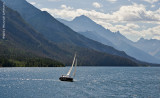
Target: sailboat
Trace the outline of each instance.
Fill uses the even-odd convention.
[[[74,72],[73,73],[73,77],[75,77],[75,75],[77,63],[76,52],[73,60],[72,65],[67,74],[68,75],[62,75],[59,79],[59,80],[64,81],[74,82],[73,81],[73,79],[70,75],[70,74],[72,70],[74,65],[75,65]]]

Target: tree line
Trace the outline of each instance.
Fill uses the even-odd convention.
[[[22,58],[16,58],[12,59],[4,57],[0,57],[0,67],[64,67],[64,64],[54,60],[47,58],[42,58],[38,57],[32,58],[26,58],[20,59]]]

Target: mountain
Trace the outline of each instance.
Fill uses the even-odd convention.
[[[142,50],[155,57],[159,59],[160,59],[160,40],[152,39],[149,40],[142,38],[141,39],[134,43],[134,46]]]
[[[78,17],[77,17],[72,21],[68,21],[61,19],[59,19],[57,20],[65,24],[71,28],[75,31],[76,31],[81,34],[89,38],[100,42],[104,44],[105,42],[105,44],[110,46],[114,46],[114,44],[110,41],[104,37],[103,36],[105,35],[101,34],[97,34],[97,32],[106,32],[106,29],[102,27],[103,26],[97,24],[89,18],[83,15]],[[108,33],[109,32],[111,31],[107,30],[107,33],[107,35],[113,36],[111,35],[109,34],[111,33]]]
[[[78,32],[86,37],[91,38],[89,39],[95,40],[106,45],[108,45],[114,47],[116,49],[126,52],[128,55],[133,57],[139,60],[152,63],[160,63],[160,60],[147,53],[140,49],[134,46],[132,41],[128,39],[118,32],[114,33],[107,29],[106,29],[100,25],[96,23],[89,18],[83,15],[78,17],[77,17],[71,21],[67,21],[62,19],[57,19],[61,22],[65,24],[74,30]]]
[[[127,55],[126,54],[125,52],[116,50],[112,47],[105,45],[104,45],[100,43],[89,39],[80,34],[79,34],[71,29],[67,26],[58,21],[47,12],[45,11],[41,11],[33,6],[34,5],[29,4],[27,1],[23,0],[4,0],[7,6],[15,10],[20,13],[20,14],[28,24],[30,24],[34,29],[40,33],[47,39],[53,42],[63,44],[67,44],[81,47],[86,48],[93,49],[97,51],[103,52],[114,55],[118,55],[119,56],[128,58],[133,59],[133,58]]]
[[[63,66],[63,64],[68,65],[72,63],[73,56],[75,51],[77,51],[78,59],[78,65],[81,66],[110,66],[144,66],[147,64],[143,64],[137,63],[133,61],[123,57],[112,55],[105,53],[96,51],[92,49],[76,46],[68,44],[58,43],[59,44],[50,41],[46,39],[43,35],[35,30],[34,30],[32,26],[26,23],[19,13],[7,7],[6,8],[6,40],[0,39],[0,66],[6,66],[7,64],[12,65],[7,67],[12,67],[16,66],[14,64],[18,66],[26,66],[30,67],[37,66],[41,67],[41,66],[45,67],[49,66]],[[0,32],[2,32],[2,24],[3,26],[2,18],[0,18]],[[0,0],[0,15],[2,15],[2,3]],[[0,34],[0,38],[2,38],[2,34]]]
[[[47,56],[45,52],[47,52],[46,49],[49,49],[46,46],[52,45],[52,49],[56,49],[57,47],[56,45],[52,44],[45,40],[39,33],[34,30],[27,24],[26,23],[17,12],[7,7],[5,9],[5,22],[6,26],[5,28],[6,38],[5,40],[1,39],[2,38],[2,34],[0,34],[0,65],[2,67],[16,67],[14,66],[21,67],[27,66],[38,67],[36,66],[42,67],[46,67],[51,66],[49,67],[56,66],[63,66],[65,65],[53,59],[50,59],[49,56]],[[3,8],[3,4],[0,0],[0,17],[2,17]],[[2,28],[3,22],[2,18],[0,18],[0,32],[2,32]],[[53,45],[56,46],[53,48]]]

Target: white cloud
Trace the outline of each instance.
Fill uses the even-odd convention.
[[[143,37],[142,33],[141,33],[137,30],[136,29],[140,28],[140,26],[136,24],[130,23],[123,25],[113,25],[115,26],[111,25],[113,26],[108,28],[110,28],[110,30],[115,32],[120,31],[121,33],[122,34],[131,40],[135,41],[138,40],[142,35]]]
[[[155,5],[151,5],[152,8],[156,6]]]
[[[121,31],[119,32],[128,38],[133,41],[136,41],[140,39],[138,38],[144,37],[142,38],[151,39],[156,39],[160,40],[160,34],[159,29],[160,31],[160,26],[158,25],[154,27],[148,28],[144,27],[144,25],[140,25],[142,26],[135,24],[137,23],[129,23],[122,25],[118,24],[120,25],[113,25],[109,23],[108,23],[105,21],[95,21],[99,24],[100,24],[106,28],[107,28],[113,32]],[[141,30],[136,30],[140,28],[141,28]]]
[[[64,9],[68,7],[65,5],[61,5],[61,8],[65,8]]]
[[[144,33],[143,37],[149,39],[153,38],[154,39],[160,39],[160,30],[159,32],[160,28],[160,25],[150,28],[146,29],[147,30],[142,30],[143,35]]]
[[[52,9],[44,8],[40,9],[43,10],[47,11],[53,15],[54,17],[54,15],[59,16],[62,18],[68,18],[72,19],[76,17],[76,16],[85,15],[91,17],[93,17],[96,21],[97,19],[106,20],[110,22],[123,22],[132,21],[136,22],[134,21],[141,22],[139,21],[144,22],[158,22],[159,24],[160,20],[160,9],[156,11],[152,12],[154,11],[148,11],[146,10],[144,5],[140,4],[140,5],[134,3],[133,5],[126,6],[122,6],[119,10],[114,12],[110,14],[106,13],[98,12],[94,10],[75,9],[67,6],[65,5],[61,5],[61,8],[63,9]]]
[[[118,0],[106,0],[112,3],[114,3]]]
[[[60,1],[62,0],[47,0],[53,2]]]
[[[101,8],[103,6],[97,2],[93,2],[92,5],[96,8]]]
[[[113,32],[121,31],[119,32],[128,38],[133,41],[136,41],[143,36],[143,33],[139,33],[141,32],[135,29],[141,28],[140,27],[140,26],[136,24],[132,23],[130,23],[122,25],[118,24],[120,25],[113,25],[110,23],[108,23],[104,21],[95,21],[99,24],[100,24],[106,28],[112,31]]]
[[[148,11],[146,10],[144,5],[140,4],[140,5],[134,3],[133,5],[127,6],[123,6],[117,11],[112,14],[115,18],[115,16],[117,17],[119,21],[151,21],[149,22],[154,21],[160,21],[160,17],[159,17],[160,15],[156,16],[154,12],[150,11]]]
[[[126,26],[131,29],[136,29],[140,28],[140,26],[136,24],[132,23],[127,23],[127,25]]]
[[[138,22],[143,23],[160,24],[160,7],[158,10],[154,11],[146,10],[145,6],[141,4],[135,4],[134,2],[134,4],[127,6],[123,6],[117,11],[110,13],[112,14],[99,12],[93,10],[75,9],[71,7],[65,5],[61,5],[61,9],[53,9],[43,8],[40,10],[47,11],[53,15],[54,16],[61,18],[70,20],[76,17],[81,15],[85,15],[89,17],[96,22],[101,25],[108,29],[109,29],[114,32],[119,31],[128,38],[135,41],[139,39],[140,37],[149,38],[160,38],[159,36],[160,36],[159,32],[160,28],[159,26],[147,29],[142,26],[135,24]],[[119,25],[117,24],[123,23],[123,25]],[[115,22],[117,25],[113,25]]]
[[[158,0],[143,0],[149,3],[154,3],[160,1]]]
[[[68,7],[65,5],[61,5],[62,10],[63,9],[70,10],[74,9],[72,7]]]
[[[36,5],[36,2],[29,2],[30,4],[35,5]]]
[[[160,36],[155,36],[151,39],[155,39],[160,40]]]
[[[28,2],[34,6],[39,7],[42,5],[40,4],[39,4],[36,2],[32,2],[27,0],[27,2]]]

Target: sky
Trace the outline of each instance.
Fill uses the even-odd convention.
[[[26,0],[30,3],[40,9],[40,10],[49,12],[52,16],[56,18],[60,18],[71,21],[72,20],[76,17],[82,15],[88,16],[90,18],[97,23],[110,30],[113,32],[117,32],[118,31],[129,39],[133,41],[136,41],[143,37],[143,38],[148,39],[156,39],[160,40],[160,0]]]

